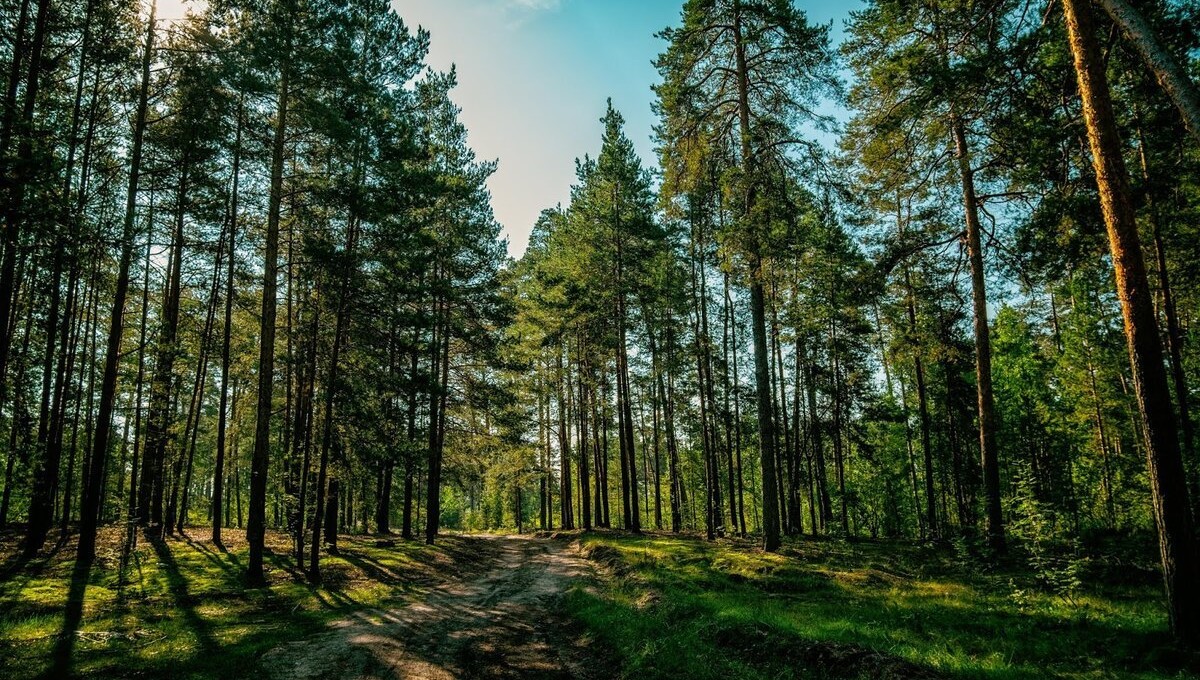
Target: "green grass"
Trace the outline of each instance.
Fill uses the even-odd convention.
[[[777,555],[767,555],[745,541],[710,543],[689,538],[598,533],[581,536],[584,551],[599,567],[600,578],[583,582],[569,592],[565,605],[627,678],[949,677],[954,678],[1187,678],[1200,667],[1197,656],[1171,646],[1160,591],[1152,570],[1122,564],[1116,569],[1088,571],[1083,586],[1068,599],[1044,591],[1027,569],[959,560],[952,551],[890,542],[792,541]],[[352,613],[417,597],[432,584],[471,571],[488,555],[486,541],[448,535],[435,547],[400,540],[384,548],[370,538],[341,537],[341,555],[323,557],[323,584],[314,587],[293,567],[285,535],[268,534],[268,588],[246,589],[242,580],[247,551],[241,532],[229,532],[226,552],[207,541],[172,539],[157,544],[141,540],[121,577],[120,532],[108,529],[102,537],[100,555],[85,583],[73,578],[72,545],[13,570],[16,535],[0,535],[0,677],[19,680],[68,672],[91,678],[201,678],[254,676],[261,655],[282,643],[301,639]]]
[[[374,539],[342,537],[340,556],[322,556],[323,584],[314,587],[294,568],[285,535],[268,534],[268,588],[246,589],[242,580],[248,551],[241,532],[227,531],[226,551],[207,541],[171,539],[158,543],[140,540],[121,578],[120,532],[109,531],[103,537],[100,553],[81,594],[81,581],[73,578],[72,543],[13,572],[12,565],[15,536],[6,536],[0,546],[9,557],[0,584],[0,675],[13,680],[70,673],[91,678],[197,678],[238,677],[256,669],[259,656],[283,642],[299,639],[354,611],[402,600],[442,573],[453,573],[467,548],[455,537],[446,537],[436,548],[398,539],[392,547],[376,547]],[[68,618],[68,603],[73,601],[78,617]]]
[[[960,678],[1186,678],[1199,667],[1195,656],[1171,647],[1160,590],[1151,579],[1135,579],[1133,584],[1084,587],[1068,598],[1039,591],[1031,574],[1014,567],[982,569],[957,562],[951,552],[883,542],[794,541],[778,555],[767,554],[744,542],[711,543],[663,536],[636,538],[604,534],[583,537],[585,553],[603,566],[598,584],[574,589],[567,599],[570,612],[621,658],[625,678],[951,677]]]

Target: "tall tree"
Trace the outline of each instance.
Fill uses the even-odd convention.
[[[663,123],[659,133],[667,196],[685,190],[698,166],[694,159],[712,148],[734,148],[737,187],[740,194],[738,246],[743,258],[750,295],[759,428],[760,465],[764,489],[776,487],[776,440],[771,388],[764,287],[767,230],[773,217],[763,197],[771,183],[794,167],[795,156],[787,152],[794,147],[808,148],[800,139],[798,124],[814,122],[814,101],[836,87],[826,28],[809,24],[804,13],[785,0],[691,0],[683,6],[682,26],[662,32],[669,45],[656,64],[665,81],[657,90]],[[774,552],[781,545],[778,501],[771,492],[763,495],[764,548]]]
[[[1064,0],[1063,7],[1089,139],[1102,213],[1107,229],[1139,409],[1146,438],[1146,452],[1165,584],[1173,633],[1181,639],[1191,643],[1200,638],[1200,559],[1193,530],[1183,464],[1162,349],[1133,207],[1129,193],[1129,182],[1102,57],[1096,38],[1091,6],[1082,0]]]

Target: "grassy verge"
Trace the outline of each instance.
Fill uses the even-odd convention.
[[[74,543],[63,544],[50,555],[15,569],[16,535],[0,535],[0,559],[4,559],[0,581],[0,675],[11,680],[72,674],[92,678],[197,678],[238,677],[256,669],[258,656],[279,644],[316,632],[329,621],[359,610],[401,600],[429,583],[452,575],[476,558],[479,548],[465,539],[447,537],[435,547],[397,539],[393,545],[379,546],[373,538],[342,537],[340,555],[322,557],[323,583],[314,587],[294,567],[286,535],[268,533],[268,588],[247,590],[242,583],[248,549],[241,531],[227,531],[223,548],[206,539],[174,538],[159,542],[140,540],[121,571],[121,531],[108,529],[102,536],[98,559],[84,583],[73,570]]]
[[[583,537],[584,553],[602,566],[598,584],[575,589],[568,597],[568,610],[622,658],[625,678],[805,678],[809,677],[918,678],[1190,678],[1199,668],[1196,656],[1171,647],[1160,591],[1153,580],[1080,589],[1067,598],[1039,591],[1031,575],[1016,568],[981,569],[957,562],[950,552],[891,543],[811,541],[792,542],[778,555],[766,554],[744,542],[715,543],[661,536],[635,538],[606,534]]]

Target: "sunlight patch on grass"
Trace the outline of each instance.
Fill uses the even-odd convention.
[[[65,545],[58,553],[0,581],[0,655],[7,659],[3,677],[19,680],[36,677],[48,669],[55,646],[65,633],[74,637],[71,668],[76,674],[99,678],[124,677],[135,667],[141,677],[199,678],[237,676],[254,667],[260,654],[280,644],[316,632],[328,622],[357,610],[399,600],[414,590],[414,579],[429,578],[435,569],[454,563],[446,551],[456,545],[451,537],[435,548],[416,542],[398,541],[379,547],[372,538],[343,537],[340,556],[323,556],[322,564],[331,578],[316,587],[292,566],[287,536],[268,534],[269,588],[247,591],[242,580],[247,558],[245,541],[235,532],[227,532],[227,552],[204,540],[169,539],[157,545],[143,539],[130,557],[124,577],[119,570],[120,533],[111,530],[101,536],[105,555],[92,570],[82,606],[83,618],[76,631],[65,631],[64,609],[71,589],[73,548]]]

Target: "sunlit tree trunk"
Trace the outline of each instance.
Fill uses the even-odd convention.
[[[731,406],[731,394],[733,390],[730,381],[731,351],[736,353],[736,348],[731,348],[730,339],[733,322],[733,312],[730,291],[730,278],[728,272],[723,272],[722,334],[722,357],[723,361],[722,380],[722,390],[723,400],[722,419],[724,428],[727,483],[727,491],[730,508],[731,531],[737,532],[739,512],[738,505],[740,499],[735,482],[734,457],[733,414]]]
[[[1096,0],[1114,22],[1141,57],[1160,85],[1175,105],[1187,129],[1196,140],[1200,142],[1200,95],[1187,73],[1184,66],[1160,44],[1153,30],[1144,18],[1128,0]]]
[[[174,364],[180,352],[178,338],[186,217],[190,189],[191,155],[185,150],[180,161],[173,230],[156,352],[155,370],[152,379],[147,431],[147,443],[141,483],[142,519],[144,525],[153,527],[155,532],[164,534],[169,532],[169,523],[165,521],[165,500],[169,501],[166,490],[167,480],[165,471],[167,455],[173,438],[171,428],[174,412]]]
[[[738,522],[740,533],[744,536],[748,533],[745,514],[745,482],[743,470],[740,381],[738,357],[737,323],[732,298],[727,287],[726,294],[726,303],[729,308],[731,342],[733,349],[731,353],[732,367],[734,451],[736,459]]]
[[[211,339],[219,297],[225,240],[228,236],[229,225],[227,221],[223,226],[214,260],[214,267],[205,321],[200,337],[200,351],[196,376],[184,437],[187,453],[177,513],[173,510],[170,516],[175,517],[175,528],[182,535],[187,522],[193,473],[195,452],[203,409],[204,396],[207,388],[209,371]]]
[[[141,311],[139,329],[135,398],[134,439],[131,461],[131,469],[127,505],[127,532],[124,550],[126,555],[135,547],[138,535],[137,527],[140,516],[139,464],[144,457],[144,450],[146,445],[143,426],[145,410],[143,406],[145,383],[151,262],[154,234],[154,196],[151,192],[150,203],[146,217],[146,243],[142,261],[143,274],[141,289]]]
[[[906,262],[902,273],[905,290],[905,302],[908,324],[909,342],[913,358],[924,469],[925,503],[925,527],[930,537],[935,538],[939,537],[936,507],[933,458],[931,440],[931,423],[924,363],[917,336],[916,299],[910,270]],[[901,204],[897,196],[897,222],[898,230],[902,235],[905,230]]]
[[[832,518],[832,504],[828,489],[827,470],[822,433],[823,425],[817,406],[815,375],[815,369],[811,361],[807,361],[805,372],[809,414],[815,472],[815,479],[820,508],[820,528],[826,531]]]
[[[1064,14],[1082,102],[1102,210],[1107,229],[1131,362],[1134,386],[1146,438],[1146,450],[1151,490],[1172,629],[1177,637],[1192,644],[1200,638],[1200,560],[1192,525],[1176,422],[1170,400],[1170,390],[1132,203],[1129,196],[1128,177],[1100,50],[1095,38],[1091,7],[1086,0],[1063,0]]]
[[[418,400],[416,387],[419,374],[419,329],[414,327],[409,354],[409,383],[407,399],[407,437],[409,446],[405,456],[405,481],[402,520],[402,537],[410,540],[414,537],[412,528],[414,507],[414,481],[416,473],[417,417]]]
[[[321,578],[320,563],[320,550],[322,530],[322,511],[327,491],[330,503],[336,503],[338,491],[338,482],[336,478],[330,480],[326,490],[326,479],[335,432],[334,414],[341,377],[341,355],[349,322],[353,279],[358,241],[358,220],[352,216],[348,220],[345,251],[346,263],[337,297],[334,334],[324,386],[321,446],[315,490],[316,494],[315,511],[310,552],[309,580],[319,582]],[[336,527],[331,520],[336,518],[336,505],[334,511],[325,513],[326,541],[336,546]],[[331,531],[333,541],[329,540]]]
[[[790,426],[790,420],[787,408],[786,369],[783,357],[781,337],[782,329],[779,320],[779,310],[782,305],[778,286],[771,284],[771,310],[770,349],[773,357],[772,376],[774,383],[773,394],[777,395],[775,416],[779,434],[776,446],[776,477],[781,531],[789,536],[795,533],[795,524],[798,520],[793,513],[794,508],[790,501],[788,490],[791,470],[788,461],[792,446],[793,430]]]
[[[430,400],[428,432],[429,452],[426,498],[426,515],[425,538],[427,544],[433,545],[439,529],[441,508],[440,502],[442,463],[442,428],[445,416],[444,412],[448,390],[449,332],[449,305],[445,300],[435,299],[433,306],[434,325],[430,350],[430,375],[434,389],[430,390]],[[435,270],[434,280],[441,274]]]

